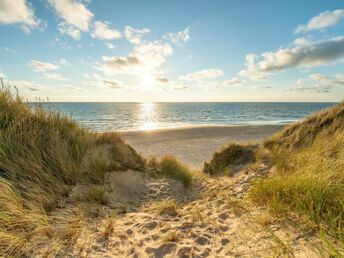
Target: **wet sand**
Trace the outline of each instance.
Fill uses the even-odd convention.
[[[187,164],[191,167],[199,169],[202,168],[204,161],[209,160],[215,150],[231,142],[241,143],[256,142],[261,141],[282,129],[285,125],[246,125],[244,126],[216,126],[198,127],[186,128],[164,129],[149,131],[139,131],[125,132],[121,133],[124,139],[140,153],[146,157],[154,156],[159,157],[169,154],[173,155]]]

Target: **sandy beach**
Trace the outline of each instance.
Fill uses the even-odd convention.
[[[198,169],[202,168],[204,161],[208,160],[216,150],[230,142],[244,143],[261,141],[276,132],[282,129],[285,125],[247,125],[243,126],[218,126],[196,127],[186,128],[164,129],[149,131],[139,131],[125,132],[121,133],[122,137],[140,153],[147,157],[153,156],[160,157],[169,154],[173,155],[191,167]]]

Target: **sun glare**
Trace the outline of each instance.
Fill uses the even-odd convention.
[[[141,84],[143,88],[148,89],[146,88],[150,88],[152,87],[155,80],[154,81],[154,76],[150,73],[147,72],[147,73],[142,74],[141,77]]]

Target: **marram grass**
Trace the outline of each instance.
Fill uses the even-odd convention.
[[[74,204],[72,206],[77,208],[67,208],[66,203],[70,191],[77,183],[90,184],[89,200],[102,204],[107,203],[98,185],[103,183],[105,173],[116,170],[131,169],[142,170],[144,166],[142,158],[128,145],[123,142],[117,134],[96,134],[81,128],[69,118],[53,112],[44,111],[39,107],[32,111],[17,94],[13,94],[9,89],[3,87],[0,91],[0,232],[0,256],[31,256],[40,251],[42,255],[58,253],[60,248],[73,242],[81,227],[83,218],[83,209]],[[108,155],[95,155],[96,151],[106,151]],[[64,212],[56,212],[62,207]]]
[[[185,165],[179,161],[173,156],[169,155],[165,155],[167,156],[162,157],[159,161],[154,158],[151,159],[146,162],[146,166],[145,171],[148,176],[158,177],[162,176],[171,178],[176,180],[180,182],[185,186],[189,186],[192,182],[194,177],[194,173]]]
[[[307,217],[311,223],[329,234],[337,241],[343,243],[344,233],[344,101],[336,106],[330,109],[322,111],[294,125],[290,126],[266,141],[265,145],[270,152],[277,170],[276,174],[268,178],[258,182],[252,190],[251,197],[259,203],[267,205],[272,211],[286,213],[295,212]]]

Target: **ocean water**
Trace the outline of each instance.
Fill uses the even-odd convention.
[[[97,131],[116,131],[147,130],[163,128],[187,127],[198,126],[215,125],[278,124],[284,124],[294,122],[303,118],[312,113],[331,106],[336,103],[43,103],[43,109],[53,109],[73,118],[82,126]]]

